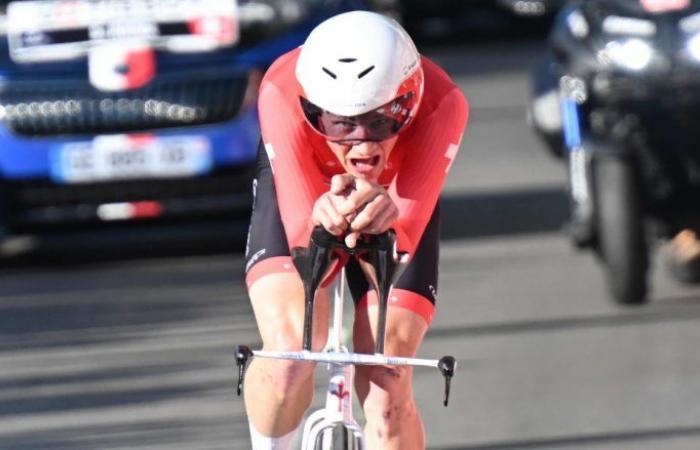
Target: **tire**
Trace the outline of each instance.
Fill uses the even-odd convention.
[[[350,443],[349,435],[348,431],[343,424],[336,424],[333,428],[332,432],[331,445],[331,450],[354,450]],[[317,440],[314,446],[314,450],[324,450],[323,441],[322,433]]]
[[[350,442],[348,436],[348,431],[343,424],[339,424],[334,427],[333,431],[333,435],[332,442],[333,440],[332,450],[351,450]]]
[[[634,168],[628,161],[618,157],[602,156],[595,159],[594,187],[596,195],[596,225],[598,238],[599,252],[606,270],[608,289],[617,302],[624,305],[637,305],[646,302],[647,286],[648,250],[641,204],[641,198]]]

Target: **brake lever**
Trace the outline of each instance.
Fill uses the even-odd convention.
[[[445,381],[445,391],[443,404],[446,408],[448,406],[451,384],[451,380],[455,372],[456,365],[456,361],[454,357],[450,356],[443,356],[438,362],[438,368],[443,376]]]
[[[253,353],[248,346],[236,346],[235,353],[236,362],[238,369],[237,395],[240,396],[242,391],[245,373],[249,359],[253,357]]]

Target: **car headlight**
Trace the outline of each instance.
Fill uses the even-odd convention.
[[[602,27],[603,31],[609,34],[615,34],[631,36],[640,36],[647,37],[655,35],[657,31],[656,25],[653,21],[641,19],[611,15],[605,18],[602,23]]]
[[[582,39],[586,38],[589,34],[590,28],[586,19],[582,12],[580,10],[576,9],[566,16],[566,23],[568,28],[572,35],[578,39]]]
[[[688,41],[687,40],[686,49],[688,53],[695,61],[700,62],[700,33],[693,35]]]
[[[646,68],[651,64],[654,54],[654,50],[650,44],[640,39],[634,38],[620,41],[616,40],[607,43],[602,51],[600,55],[604,62],[608,62],[620,68],[632,71],[640,71]]]

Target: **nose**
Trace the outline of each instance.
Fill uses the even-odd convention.
[[[366,141],[371,140],[371,135],[368,129],[365,125],[361,124],[356,124],[355,128],[351,133],[346,136],[346,141],[357,141],[362,142]]]
[[[361,158],[368,157],[376,153],[376,147],[377,143],[373,141],[361,140],[348,140],[342,142],[346,147],[346,152],[353,152],[354,157]]]

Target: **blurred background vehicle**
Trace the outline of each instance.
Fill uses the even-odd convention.
[[[671,238],[684,229],[697,230],[699,225],[700,159],[696,144],[700,137],[697,120],[700,103],[696,90],[700,84],[700,2],[687,0],[645,0],[639,1],[592,0],[571,2],[558,16],[549,40],[549,54],[535,69],[533,79],[533,98],[529,114],[532,127],[543,139],[553,154],[566,160],[569,171],[569,192],[571,205],[570,234],[576,246],[594,249],[603,263],[612,297],[624,304],[639,304],[646,299],[650,251],[655,238]],[[700,253],[685,244],[685,263],[698,265]]]
[[[464,32],[482,32],[501,33],[509,28],[517,28],[522,30],[532,26],[529,22],[548,18],[564,4],[565,0],[438,0],[431,1],[415,0],[395,0],[397,7],[401,12],[401,16],[404,24],[411,33],[418,36],[433,37]]]
[[[57,0],[35,1],[5,1],[0,4],[0,221],[1,235],[75,229],[87,226],[149,221],[172,222],[212,217],[246,218],[251,200],[250,183],[259,140],[256,104],[257,90],[264,70],[277,56],[301,44],[312,27],[327,17],[350,9],[367,8],[369,3],[357,0]]]

